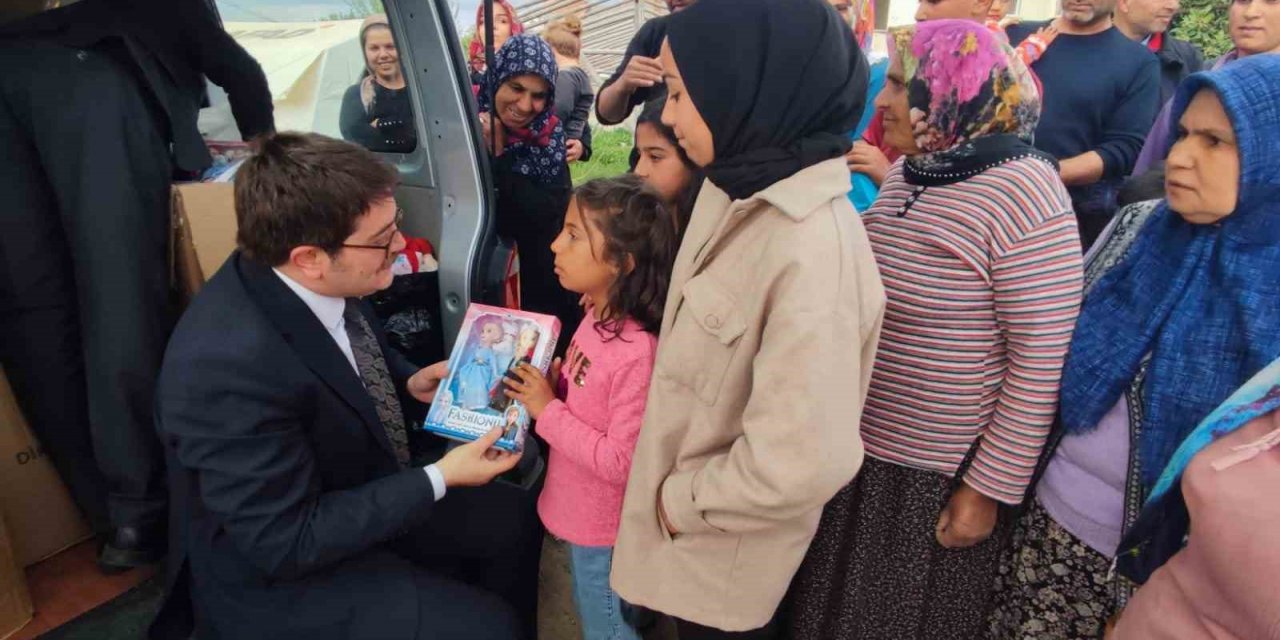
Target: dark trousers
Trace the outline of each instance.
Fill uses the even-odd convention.
[[[763,628],[742,632],[730,632],[704,626],[691,622],[675,618],[678,640],[772,640],[778,637],[776,623],[771,622]]]
[[[538,579],[544,531],[536,507],[544,476],[529,488],[498,482],[481,487],[463,487],[450,489],[444,499],[436,505],[427,523],[398,542],[395,550],[419,566],[433,572],[497,595],[514,609],[525,638],[537,638]]]
[[[153,390],[171,321],[168,287],[168,198],[171,169],[162,121],[129,66],[118,61],[111,42],[85,51],[30,40],[0,43],[0,185],[5,200],[0,209],[0,359],[30,424],[76,499],[96,528],[160,522],[165,512],[163,463],[152,417]]]

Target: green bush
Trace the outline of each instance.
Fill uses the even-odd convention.
[[[577,162],[570,165],[573,182],[577,185],[595,178],[613,177],[626,173],[629,169],[630,154],[633,145],[631,132],[625,127],[619,127],[607,130],[594,129],[592,142],[593,154],[588,162]]]
[[[1229,34],[1227,10],[1229,0],[1182,0],[1179,17],[1172,32],[1175,37],[1189,41],[1199,46],[1203,51],[1207,60],[1213,60],[1233,47]]]

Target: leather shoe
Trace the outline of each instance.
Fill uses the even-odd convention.
[[[98,560],[99,569],[105,574],[117,574],[136,568],[156,564],[163,558],[165,551],[165,541],[163,531],[160,527],[131,526],[121,526],[110,532],[103,541]]]

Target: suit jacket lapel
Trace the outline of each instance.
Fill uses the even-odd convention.
[[[344,354],[310,308],[289,289],[270,268],[245,258],[237,251],[232,257],[247,291],[306,365],[359,414],[367,430],[389,455],[396,455],[384,428],[378,417],[371,397]]]

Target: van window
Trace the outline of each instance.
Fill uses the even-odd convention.
[[[276,129],[314,132],[355,142],[377,152],[407,154],[417,148],[417,134],[410,95],[390,24],[371,16],[382,16],[380,3],[373,0],[327,3],[310,0],[215,0],[226,31],[258,61],[266,75],[274,101]],[[225,96],[216,86],[209,85],[210,107],[201,113],[200,129],[211,141],[232,141],[241,139]]]

